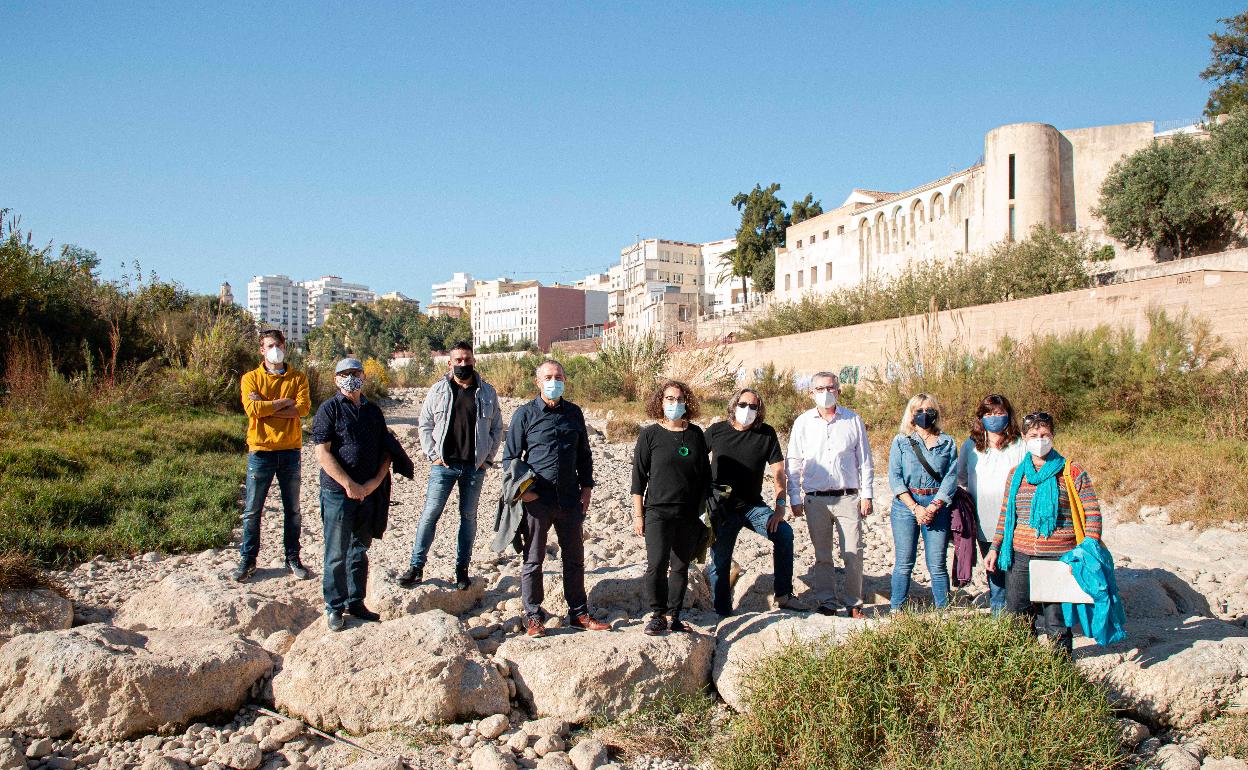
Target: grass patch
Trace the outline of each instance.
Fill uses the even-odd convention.
[[[1086,680],[1072,661],[1035,642],[1022,623],[1012,618],[907,613],[894,616],[889,623],[857,632],[840,645],[793,645],[760,662],[751,676],[747,711],[734,719],[728,736],[715,753],[716,765],[727,770],[798,768],[811,770],[859,768],[976,770],[1002,768],[1113,768],[1122,764],[1118,733],[1103,692]]]
[[[44,565],[65,567],[99,554],[118,556],[153,550],[172,552],[197,550],[225,545],[237,518],[245,464],[245,418],[198,411],[167,412],[138,408],[128,414],[109,409],[84,422],[54,427],[19,413],[0,413],[0,481],[6,492],[0,500],[0,552],[19,551]]]
[[[1208,755],[1215,758],[1230,757],[1248,761],[1248,713],[1239,713],[1220,717],[1208,724],[1206,738]]]
[[[50,589],[64,596],[64,588],[47,574],[30,556],[16,551],[0,552],[0,591],[35,589]]]
[[[614,721],[596,720],[590,726],[595,736],[605,745],[619,754],[622,760],[630,763],[638,757],[649,756],[686,763],[696,763],[708,756],[711,743],[717,732],[717,708],[714,699],[705,693],[687,694],[679,692],[667,692],[654,699],[644,703],[638,711]]]

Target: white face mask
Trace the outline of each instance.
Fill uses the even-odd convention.
[[[279,365],[283,363],[285,354],[284,349],[279,346],[275,346],[268,349],[265,354],[265,358],[270,364]]]
[[[757,410],[751,409],[745,406],[738,406],[735,410],[735,421],[739,424],[747,427],[753,423],[757,416]]]
[[[1042,437],[1038,438],[1026,439],[1026,447],[1029,453],[1035,457],[1040,458],[1047,456],[1052,449],[1053,443],[1051,438],[1047,437]]]
[[[814,392],[814,400],[817,406],[824,409],[831,409],[837,404],[837,393],[830,391]]]

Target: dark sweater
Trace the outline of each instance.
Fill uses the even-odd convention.
[[[643,428],[635,444],[632,477],[631,493],[643,495],[645,508],[669,512],[698,513],[709,489],[711,474],[708,449],[703,430],[692,422],[684,431],[671,431],[656,423]]]

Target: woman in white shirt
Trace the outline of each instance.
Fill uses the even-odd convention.
[[[978,526],[977,539],[982,557],[989,549],[995,533],[1002,504],[1012,472],[1027,454],[1014,409],[1006,396],[990,393],[978,406],[970,435],[964,444],[958,458],[958,485],[967,490],[976,503]],[[1006,600],[1004,578],[1001,569],[988,573],[991,611],[996,615],[1004,608]]]

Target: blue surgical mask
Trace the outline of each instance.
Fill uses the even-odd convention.
[[[686,405],[680,402],[672,403],[665,402],[663,407],[665,417],[670,420],[677,420],[683,417],[686,411]]]
[[[545,398],[552,400],[560,399],[564,391],[564,382],[560,380],[547,380],[542,383],[542,392]]]
[[[924,409],[914,413],[912,421],[916,427],[927,430],[935,426],[937,422],[938,414],[935,409]]]
[[[984,428],[987,432],[994,433],[1003,433],[1008,426],[1009,422],[1009,415],[984,415],[981,419]]]

